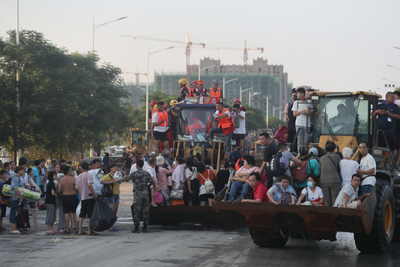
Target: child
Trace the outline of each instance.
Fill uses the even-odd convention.
[[[1,212],[0,219],[0,231],[6,230],[7,229],[2,226],[3,221],[3,217],[4,218],[6,214],[6,210],[7,206],[6,203],[7,200],[3,198],[0,198],[0,208]],[[7,178],[7,172],[6,170],[2,170],[0,173],[0,188],[1,190],[2,185],[5,181]]]
[[[36,201],[34,202],[29,202],[29,207],[31,211],[33,220],[34,222],[34,228],[37,228],[37,218],[36,211],[37,203]],[[32,168],[29,168],[27,174],[28,172],[29,177],[32,181],[36,181],[37,178],[36,177],[32,177],[34,176],[34,172]]]
[[[53,171],[48,174],[48,181],[46,194],[46,198],[45,202],[47,211],[46,219],[45,224],[46,222],[46,234],[54,234],[53,227],[55,220],[55,208],[57,195],[56,193],[56,189],[54,181],[55,180],[57,176],[56,172]]]
[[[318,186],[316,186],[316,184],[319,180],[318,176],[311,175],[308,177],[307,186],[301,192],[301,194],[296,204],[298,206],[300,205],[302,200],[306,197],[306,201],[310,201],[311,205],[320,206],[324,206],[324,201],[322,189]]]

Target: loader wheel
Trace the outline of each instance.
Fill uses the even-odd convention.
[[[268,237],[270,236],[258,235],[251,235],[251,236],[255,245],[262,247],[277,248],[279,248],[285,246],[285,245],[288,241],[289,237],[289,232],[286,233],[281,230],[278,230],[277,235],[278,236],[274,238]]]
[[[393,190],[395,201],[395,230],[393,240],[393,242],[395,242],[399,243],[400,241],[400,187],[396,187],[400,185],[400,177],[398,176],[394,178],[394,186]]]
[[[394,199],[392,189],[388,182],[381,180],[377,179],[376,186],[376,194],[377,200],[374,213],[374,217],[372,229],[369,234],[354,234],[355,243],[359,251],[364,252],[373,253],[384,252],[390,247],[394,234],[395,217],[394,214],[395,213],[394,206]]]

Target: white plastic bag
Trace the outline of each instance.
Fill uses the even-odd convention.
[[[78,219],[81,211],[81,201],[80,201],[76,209],[76,216]]]

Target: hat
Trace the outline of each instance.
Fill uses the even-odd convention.
[[[156,163],[158,166],[162,166],[164,163],[164,157],[162,156],[157,156],[156,159]]]
[[[176,100],[171,100],[170,102],[170,106],[173,106],[177,103],[179,102]]]
[[[152,101],[151,104],[151,106],[154,106],[158,103],[156,101]]]
[[[218,85],[218,80],[213,80],[212,84],[214,84]]]
[[[310,148],[308,153],[314,155],[314,156],[318,156],[318,152],[317,148],[313,147],[311,148]]]
[[[203,84],[204,86],[204,84],[203,80],[198,80],[197,83],[199,84]]]
[[[241,104],[241,103],[240,99],[236,99],[235,98],[234,103],[238,103]]]
[[[196,80],[194,80],[190,83],[193,84],[194,83],[198,83],[198,81]]]

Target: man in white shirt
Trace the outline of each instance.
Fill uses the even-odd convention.
[[[140,154],[140,158],[138,158],[144,162],[143,168],[141,169],[145,170],[149,165],[147,161],[145,161],[145,159],[144,154]],[[135,159],[135,163],[131,166],[130,171],[130,173],[132,173],[136,171],[137,171],[137,166],[136,161]]]
[[[157,155],[159,154],[159,150],[160,142],[162,142],[164,146],[164,149],[169,149],[169,142],[167,133],[168,121],[168,114],[164,109],[164,102],[158,102],[157,105],[157,109],[152,116],[152,135],[155,141],[154,151]]]
[[[232,114],[235,124],[235,129],[233,133],[232,139],[238,141],[240,147],[240,151],[243,152],[244,146],[244,142],[246,135],[246,112],[240,110],[240,105],[238,104],[234,104],[233,107],[233,114]]]
[[[341,190],[335,202],[334,207],[340,207],[354,209],[358,208],[361,204],[361,199],[365,197],[364,195],[362,198],[358,198],[357,191],[358,187],[360,184],[360,175],[356,174],[355,174],[353,176],[350,184],[346,184]]]
[[[359,145],[360,154],[362,155],[362,158],[360,162],[360,167],[357,171],[357,175],[358,174],[362,175],[361,181],[362,180],[359,192],[359,196],[361,196],[365,194],[370,193],[371,189],[375,186],[376,180],[375,176],[376,172],[376,164],[375,160],[372,155],[368,154],[369,147],[366,141],[361,141]]]
[[[295,101],[292,108],[293,114],[296,118],[295,127],[296,125],[296,132],[298,132],[297,140],[298,142],[298,150],[299,152],[302,145],[307,145],[310,133],[311,125],[312,108],[312,104],[305,98],[305,88],[297,88],[297,96],[298,100]]]

